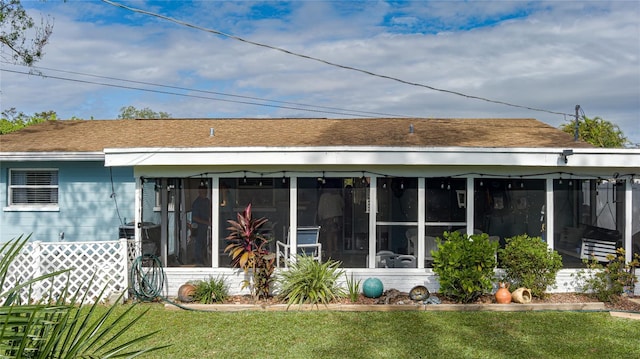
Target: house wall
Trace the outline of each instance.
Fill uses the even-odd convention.
[[[437,293],[439,289],[438,276],[430,269],[347,269],[345,271],[345,276],[338,281],[346,287],[346,277],[353,275],[353,279],[363,281],[368,278],[374,277],[381,280],[385,290],[394,289],[405,292],[409,291],[416,285],[425,285],[431,293]],[[207,280],[211,278],[223,278],[227,284],[230,294],[249,294],[249,290],[243,287],[244,273],[240,270],[220,268],[216,269],[204,268],[166,268],[166,282],[164,290],[165,296],[172,298],[176,297],[180,286],[190,281],[199,280]],[[555,286],[547,289],[548,293],[556,293],[579,292],[581,288],[575,277],[580,269],[562,269],[557,273]],[[496,280],[494,284],[494,291],[497,290],[497,284],[502,270],[496,269]],[[640,295],[640,285],[636,285],[634,295]],[[277,294],[277,284],[273,284],[271,289]],[[277,269],[274,275],[277,279],[278,274],[283,269]]]
[[[50,242],[62,240],[67,241],[101,241],[118,239],[119,224],[134,220],[135,186],[132,167],[104,167],[103,161],[71,161],[69,162],[1,162],[0,167],[0,197],[2,201],[0,213],[0,242],[5,242],[22,235],[31,234],[31,240]],[[15,210],[8,206],[8,176],[10,168],[55,168],[59,170],[59,203],[58,210],[44,210],[35,208],[31,210]]]

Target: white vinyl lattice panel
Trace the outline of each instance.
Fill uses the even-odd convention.
[[[56,298],[67,288],[69,293],[73,294],[79,291],[79,300],[86,295],[85,303],[92,303],[103,300],[113,295],[118,295],[126,290],[128,286],[128,261],[129,251],[126,239],[116,241],[92,242],[30,242],[24,247],[22,252],[15,258],[10,267],[2,290],[4,291],[18,284],[39,276],[62,270],[70,270],[66,273],[35,283],[32,288],[21,291],[20,296],[22,300]]]

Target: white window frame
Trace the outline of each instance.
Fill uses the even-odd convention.
[[[59,201],[60,197],[59,188],[59,168],[10,168],[8,174],[7,182],[8,184],[7,207],[4,208],[5,211],[59,211]],[[18,188],[42,188],[56,190],[58,193],[57,203],[14,203],[13,199],[14,197],[14,190]],[[15,172],[55,172],[58,178],[58,183],[45,185],[20,185],[12,183],[12,173]]]

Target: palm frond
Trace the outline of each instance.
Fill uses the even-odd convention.
[[[119,315],[116,310],[119,302],[124,294],[120,294],[118,300],[105,311],[98,310],[100,305],[98,299],[89,306],[81,305],[88,302],[87,293],[79,288],[73,292],[69,291],[69,276],[65,286],[54,297],[54,287],[50,287],[48,296],[34,304],[21,305],[17,299],[24,288],[29,288],[29,298],[31,299],[31,285],[69,271],[62,270],[40,276],[16,285],[0,294],[4,305],[0,306],[0,357],[5,358],[65,359],[80,358],[131,358],[167,347],[165,346],[151,346],[145,347],[140,344],[152,336],[157,332],[151,332],[123,342],[117,342],[127,330],[142,319],[147,311],[134,315],[135,303]],[[0,246],[0,283],[5,284],[12,263],[21,252],[30,237],[17,239]],[[105,286],[97,297],[104,297],[107,286]],[[90,286],[95,279],[95,274],[89,281]]]

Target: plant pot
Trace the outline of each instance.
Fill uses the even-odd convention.
[[[510,303],[512,299],[512,295],[509,290],[509,283],[501,282],[499,282],[499,289],[496,291],[495,296],[496,302],[499,304],[506,304]]]
[[[532,296],[530,290],[526,288],[517,288],[512,294],[512,299],[514,302],[523,304],[530,303],[532,299]]]
[[[189,283],[187,283],[180,286],[178,292],[178,299],[183,302],[193,302],[194,298],[192,297],[195,295],[196,289],[194,285]]]

